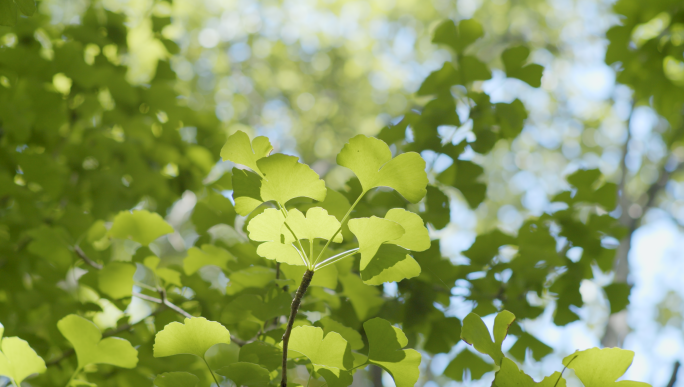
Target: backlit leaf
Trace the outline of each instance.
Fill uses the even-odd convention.
[[[288,353],[288,357],[306,356],[315,367],[322,367],[335,368],[343,370],[351,369],[353,360],[351,352],[351,348],[346,340],[338,332],[330,332],[325,336],[323,329],[311,326],[301,326],[292,329],[288,350],[294,352],[293,354]]]
[[[1,339],[0,346],[0,375],[13,379],[15,383],[20,383],[30,375],[43,373],[47,370],[44,360],[31,348],[27,342],[17,337],[7,337]],[[3,333],[0,330],[0,339]]]
[[[314,207],[307,210],[306,217],[298,209],[293,209],[288,212],[288,216],[285,222],[289,228],[282,226],[280,230],[282,234],[288,234],[291,229],[298,239],[306,239],[312,242],[316,238],[327,240],[331,238],[340,227],[340,222],[332,215],[328,215],[327,211],[319,207]],[[343,238],[341,233],[337,233],[332,242],[341,243]]]
[[[369,218],[359,218],[351,219],[348,223],[350,231],[356,236],[359,242],[361,257],[360,269],[364,270],[371,260],[375,255],[382,244],[399,238],[405,233],[404,228],[396,222],[389,220],[373,216]]]
[[[244,132],[239,130],[227,138],[226,143],[221,150],[220,156],[225,160],[231,161],[237,164],[243,165],[248,167],[258,174],[264,176],[257,165],[257,161],[262,158],[267,157],[273,148],[268,138],[262,136],[256,137],[250,144],[249,136]]]
[[[537,383],[529,376],[522,371],[518,369],[517,365],[511,360],[507,358],[504,358],[500,369],[496,374],[495,379],[492,386],[499,387],[566,387],[566,380],[562,377],[560,372],[556,371],[551,375],[544,378],[541,382]]]
[[[196,317],[194,318],[186,318],[184,323],[173,322],[165,326],[164,329],[156,334],[153,351],[155,357],[163,357],[181,354],[191,354],[203,358],[208,349],[214,345],[220,343],[230,344],[230,335],[228,330],[218,322],[210,321],[202,317]]]
[[[360,181],[364,192],[382,186],[394,189],[410,202],[417,203],[425,196],[428,181],[425,169],[425,161],[416,153],[412,152],[404,153],[393,158],[389,147],[381,140],[362,135],[358,135],[350,139],[337,156],[337,163],[352,170]]]
[[[231,261],[235,261],[235,257],[227,251],[219,247],[212,245],[206,244],[201,246],[201,248],[195,247],[190,248],[187,253],[187,257],[183,261],[183,267],[186,274],[191,275],[198,271],[201,268],[208,265],[214,265],[224,270],[228,270],[227,263]]]
[[[265,202],[272,200],[284,206],[289,200],[299,197],[307,197],[319,201],[324,201],[327,191],[324,181],[319,178],[318,174],[305,164],[299,163],[297,157],[280,154],[275,154],[257,161],[258,166],[264,175],[260,190],[261,200]]]
[[[633,381],[628,381],[624,380],[616,382],[618,378],[622,377],[633,361],[634,355],[633,351],[616,348],[593,348],[582,351],[577,351],[563,359],[563,365],[574,370],[576,375],[584,385],[586,387],[609,387],[613,386],[638,387],[646,387],[651,385],[646,383]]]
[[[85,318],[72,314],[60,320],[57,324],[59,330],[72,344],[77,355],[79,368],[82,368],[89,364],[109,364],[124,368],[135,368],[138,362],[138,351],[126,340],[120,338],[112,337],[102,339],[102,334],[95,324]]]

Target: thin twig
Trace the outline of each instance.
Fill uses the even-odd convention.
[[[677,377],[678,372],[681,365],[679,361],[676,361],[674,365],[673,371],[671,377],[671,378],[667,386],[668,387],[674,387],[675,383],[676,383]]]
[[[87,264],[92,267],[98,270],[102,270],[103,266],[100,264],[90,259],[81,248],[77,245],[75,245],[74,248],[75,253]]]

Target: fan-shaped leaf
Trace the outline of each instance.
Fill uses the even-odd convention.
[[[0,343],[0,375],[8,377],[12,379],[19,384],[30,375],[42,373],[46,371],[46,366],[44,360],[31,348],[27,342],[17,337],[8,337],[2,339]],[[0,331],[0,339],[2,336],[2,331]]]
[[[181,354],[191,354],[203,358],[208,349],[214,345],[220,343],[230,344],[230,333],[224,326],[217,322],[210,321],[202,317],[196,317],[194,318],[186,318],[183,324],[177,322],[173,322],[165,326],[164,329],[156,334],[153,350],[155,357],[163,357]]]
[[[114,219],[113,225],[109,232],[112,237],[123,239],[129,238],[143,245],[148,245],[161,236],[167,234],[171,233],[175,230],[158,214],[143,210],[137,210],[132,212],[126,211],[120,212]]]
[[[515,320],[515,316],[510,312],[505,310],[496,315],[493,332],[494,339],[493,341],[486,326],[482,320],[477,314],[473,313],[468,314],[463,321],[461,337],[465,342],[473,346],[479,352],[490,356],[496,363],[500,365],[503,357],[501,346],[506,336],[509,325]]]
[[[563,359],[563,365],[573,370],[585,387],[609,387],[613,386],[628,387],[646,387],[651,385],[646,383],[633,381],[624,381],[616,382],[626,371],[632,363],[634,356],[634,352],[629,350],[625,350],[618,348],[593,348],[582,351],[577,351]]]
[[[267,369],[257,364],[246,362],[237,362],[218,369],[216,372],[221,375],[225,376],[234,382],[236,386],[258,387],[267,386],[270,381],[270,375]]]
[[[389,220],[373,216],[369,218],[359,218],[351,219],[348,223],[350,231],[358,238],[361,256],[360,269],[364,270],[371,260],[375,255],[382,244],[397,239],[402,236],[405,232],[404,228],[396,222]]]
[[[393,326],[386,320],[379,318],[375,318],[365,322],[363,326],[368,338],[369,345],[368,362],[375,364],[381,367],[391,374],[397,387],[413,387],[417,381],[420,373],[419,368],[421,357],[420,353],[412,349],[402,350],[409,342],[402,330]]]
[[[98,284],[101,291],[114,299],[118,299],[131,296],[134,283],[133,277],[136,271],[136,267],[132,264],[123,262],[111,262],[104,266],[103,269],[98,272]]]
[[[88,320],[77,315],[71,314],[60,320],[57,324],[59,330],[72,344],[77,356],[79,367],[80,369],[89,364],[109,364],[124,368],[134,368],[138,362],[138,352],[127,340],[119,338],[113,337],[102,339],[102,334],[95,324]]]
[[[227,138],[226,142],[221,151],[220,155],[224,160],[228,160],[241,165],[247,166],[258,174],[264,176],[257,165],[257,161],[262,158],[267,157],[273,148],[268,138],[262,136],[256,137],[250,144],[249,136],[244,132],[238,130],[233,134]]]
[[[340,223],[333,215],[329,215],[325,209],[318,207],[314,207],[307,210],[306,217],[299,210],[295,209],[290,210],[285,221],[289,229],[285,226],[281,227],[281,234],[287,234],[291,229],[298,239],[306,239],[312,242],[316,238],[328,240],[335,234],[340,227]],[[340,243],[344,240],[341,233],[337,233],[332,242]]]
[[[425,162],[418,153],[411,152],[405,153],[393,158],[389,147],[382,140],[367,137],[363,135],[356,135],[342,149],[337,157],[337,163],[352,170],[360,181],[364,193],[374,188],[383,186],[393,188],[409,201],[415,204],[425,196],[428,181],[425,169]]]
[[[299,163],[297,157],[280,154],[275,154],[268,157],[258,160],[257,164],[264,176],[260,190],[261,200],[265,202],[272,200],[282,205],[294,198],[301,197],[307,197],[321,202],[325,199],[327,191],[324,181],[319,178],[318,174],[305,164]]]
[[[213,245],[205,244],[200,247],[202,248],[193,247],[188,250],[187,256],[183,261],[183,267],[186,274],[191,275],[198,271],[201,268],[208,265],[214,265],[224,270],[228,270],[227,263],[230,261],[235,261],[235,257],[227,251]]]
[[[517,365],[511,360],[507,358],[503,358],[500,370],[496,374],[496,376],[492,386],[499,387],[566,387],[566,380],[562,377],[560,372],[556,371],[551,375],[544,378],[541,382],[537,383],[529,376],[522,371],[518,369]]]

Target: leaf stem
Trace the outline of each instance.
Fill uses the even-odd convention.
[[[363,191],[349,209],[340,222],[340,226],[330,239],[326,243],[322,250],[313,262],[314,267],[318,261],[321,257],[323,253],[328,247],[331,242],[337,235],[341,231],[344,224],[348,219],[351,213],[355,207],[360,201],[367,191]]]
[[[10,378],[10,380],[13,386],[18,387],[20,387],[20,383],[18,383],[13,379],[15,378]]]
[[[80,367],[77,367],[74,372],[71,376],[69,380],[66,385],[66,387],[69,387],[71,383],[74,379],[75,377],[80,371],[81,370]]]
[[[319,270],[329,265],[337,262],[343,259],[353,255],[359,252],[359,248],[356,248],[349,250],[326,259],[315,266],[315,270]]]
[[[300,257],[305,258],[306,257],[305,262],[306,265],[309,269],[314,266],[311,262],[312,255],[311,257],[306,256],[306,251],[303,247],[300,240],[299,240],[294,232],[287,223],[286,221],[283,223],[290,232],[299,246],[301,250]],[[278,203],[277,204],[286,220],[288,216],[288,212],[282,204]],[[305,256],[302,257],[302,253]]]
[[[282,372],[281,387],[287,387],[287,358],[289,341],[295,318],[304,295],[307,289],[310,284],[314,274],[314,271],[307,269],[302,278],[302,281],[296,293],[291,306],[291,310],[286,329],[282,337],[283,347]]]
[[[209,370],[215,382],[217,387],[220,387],[220,384],[217,379],[211,368],[206,360],[206,359],[203,358],[205,364]]]
[[[555,387],[557,386],[560,380],[561,379],[564,372],[567,368],[578,356],[577,355],[571,359],[568,363],[569,364],[565,365],[558,378],[554,386]]]

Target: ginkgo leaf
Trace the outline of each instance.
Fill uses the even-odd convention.
[[[358,238],[361,256],[360,269],[364,270],[371,260],[375,255],[382,244],[392,240],[395,240],[405,234],[404,228],[396,222],[389,220],[373,216],[369,218],[359,218],[351,219],[348,223],[349,229]]]
[[[84,318],[77,315],[71,314],[58,321],[57,326],[64,337],[71,342],[77,355],[78,363],[80,369],[89,364],[109,364],[124,368],[134,368],[138,362],[138,351],[126,340],[121,338],[111,337],[103,339],[101,332],[94,323]]]
[[[494,340],[492,340],[489,331],[481,318],[477,314],[473,313],[468,314],[463,321],[461,337],[465,342],[471,345],[479,352],[490,356],[498,366],[500,365],[503,357],[504,357],[501,346],[506,336],[509,325],[515,320],[515,316],[510,312],[505,310],[496,315],[493,332]]]
[[[566,387],[566,380],[562,376],[560,372],[556,371],[551,375],[544,378],[541,382],[537,383],[528,375],[521,371],[513,361],[507,358],[504,358],[500,368],[497,372],[492,386],[497,387]]]
[[[337,332],[330,332],[324,336],[324,332],[321,328],[310,326],[302,326],[292,329],[289,344],[288,350],[295,353],[288,353],[288,357],[298,357],[302,355],[308,358],[314,366],[321,367],[328,367],[346,370],[352,368],[353,358],[351,352],[351,348],[347,341]]]
[[[270,381],[270,374],[268,370],[260,365],[248,362],[237,362],[232,364],[222,367],[216,371],[219,374],[225,376],[234,382],[236,386],[259,387],[263,387],[268,385]]]
[[[386,301],[380,295],[380,291],[375,287],[365,285],[359,276],[350,274],[339,277],[339,279],[343,286],[344,291],[342,295],[349,299],[356,314],[358,319],[362,321],[369,317],[374,315]]]
[[[196,317],[194,318],[186,318],[183,324],[177,322],[173,322],[165,326],[164,329],[156,334],[153,350],[154,357],[163,357],[181,354],[191,354],[203,358],[206,352],[214,345],[220,343],[230,344],[230,333],[224,326],[217,322],[210,321],[202,317]]]
[[[226,142],[221,151],[220,155],[224,160],[228,160],[241,165],[247,166],[261,176],[262,173],[257,165],[257,160],[268,156],[273,148],[268,138],[261,136],[256,137],[250,144],[249,136],[244,132],[238,130],[233,134],[227,138]]]
[[[356,135],[345,145],[337,156],[337,163],[352,170],[360,181],[363,191],[366,192],[373,188],[382,186],[394,189],[410,202],[417,203],[425,196],[428,179],[425,170],[425,162],[420,155],[414,152],[407,152],[393,158],[390,150],[387,144],[381,140],[363,135]]]
[[[150,256],[143,259],[143,264],[153,272],[158,278],[163,280],[167,284],[172,284],[177,286],[182,287],[179,271],[174,270],[167,267],[158,267],[161,260],[158,256]]]
[[[624,380],[617,382],[615,381],[622,376],[630,366],[634,357],[634,352],[629,350],[625,350],[618,348],[593,348],[582,351],[577,351],[563,359],[563,365],[574,370],[576,375],[584,385],[586,387],[609,387],[613,386],[628,387],[646,387],[651,385],[641,382]]]
[[[256,342],[249,343],[240,348],[239,355],[239,362],[248,362],[261,365],[272,371],[278,368],[282,363],[282,349],[270,344],[260,341],[254,341]]]
[[[464,373],[467,369],[470,373],[470,380],[479,380],[486,372],[494,371],[495,367],[493,364],[488,363],[469,350],[468,349],[464,349],[452,360],[443,372],[444,375],[454,380],[459,382],[464,380]]]
[[[415,259],[409,255],[407,250],[395,245],[387,244],[380,246],[373,258],[361,272],[361,277],[366,285],[379,285],[386,282],[397,282],[407,278],[417,277],[421,272],[421,267]]]
[[[134,283],[133,277],[136,271],[136,267],[132,264],[124,262],[112,262],[105,265],[98,273],[98,286],[102,292],[114,299],[118,299],[131,296]]]
[[[253,218],[248,224],[247,229],[251,240],[259,242],[265,242],[258,246],[257,250],[257,254],[265,258],[294,265],[305,265],[304,261],[292,243],[294,239],[291,232],[284,227],[285,217],[281,211],[270,208]]]
[[[131,212],[127,211],[120,212],[114,219],[113,224],[108,233],[113,237],[123,239],[129,238],[143,245],[148,245],[161,236],[167,234],[171,233],[175,230],[158,214],[143,210],[136,210]]]
[[[235,257],[227,251],[219,247],[205,243],[201,248],[195,247],[190,248],[187,253],[187,257],[183,261],[183,269],[187,275],[191,275],[198,271],[201,268],[208,265],[214,265],[224,270],[228,270],[227,263],[230,261],[235,261]]]
[[[424,251],[430,248],[431,243],[427,228],[425,227],[422,219],[419,215],[401,208],[395,208],[389,210],[383,218],[400,224],[404,228],[405,232],[401,237],[389,241],[386,243],[395,244],[409,250],[416,251]]]
[[[363,348],[364,344],[361,336],[357,330],[351,328],[346,326],[330,317],[331,316],[327,316],[318,321],[323,325],[324,333],[327,334],[331,332],[337,332],[349,343],[352,350],[357,350]]]
[[[264,176],[264,178],[261,183],[260,195],[263,202],[272,201],[284,206],[291,199],[299,197],[307,197],[319,201],[323,201],[326,196],[327,190],[325,186],[325,182],[321,180],[317,173],[308,166],[298,162],[298,157],[281,154],[275,154],[268,157],[258,160],[257,164]]]
[[[239,357],[240,347],[234,342],[229,343],[231,344],[218,343],[205,352],[205,360],[211,369],[217,369],[230,364],[238,362]]]
[[[233,167],[232,174],[233,197],[235,204],[235,210],[239,215],[246,216],[263,203],[261,196],[261,190],[262,178],[257,174],[247,170],[243,170]]]
[[[191,373],[185,372],[167,372],[156,376],[153,382],[154,386],[161,387],[196,387],[199,383],[199,378]]]
[[[27,342],[17,337],[6,337],[1,340],[0,345],[0,375],[13,379],[15,383],[19,384],[30,375],[42,373],[46,371],[46,366],[44,361],[30,346]],[[3,333],[0,330],[0,339]]]
[[[368,362],[379,366],[386,370],[392,376],[397,387],[413,387],[419,378],[420,373],[419,368],[421,360],[420,353],[412,349],[403,349],[408,343],[408,339],[402,330],[391,325],[389,321],[379,318],[375,318],[365,322],[363,326],[368,338],[369,345]]]
[[[316,238],[328,240],[338,231],[341,225],[335,216],[329,214],[325,209],[318,207],[314,207],[307,210],[306,217],[298,209],[293,209],[289,211],[285,223],[287,226],[283,225],[280,230],[281,234],[288,234],[291,229],[298,239],[305,239],[312,241]],[[340,243],[344,240],[341,233],[337,233],[332,242]]]

